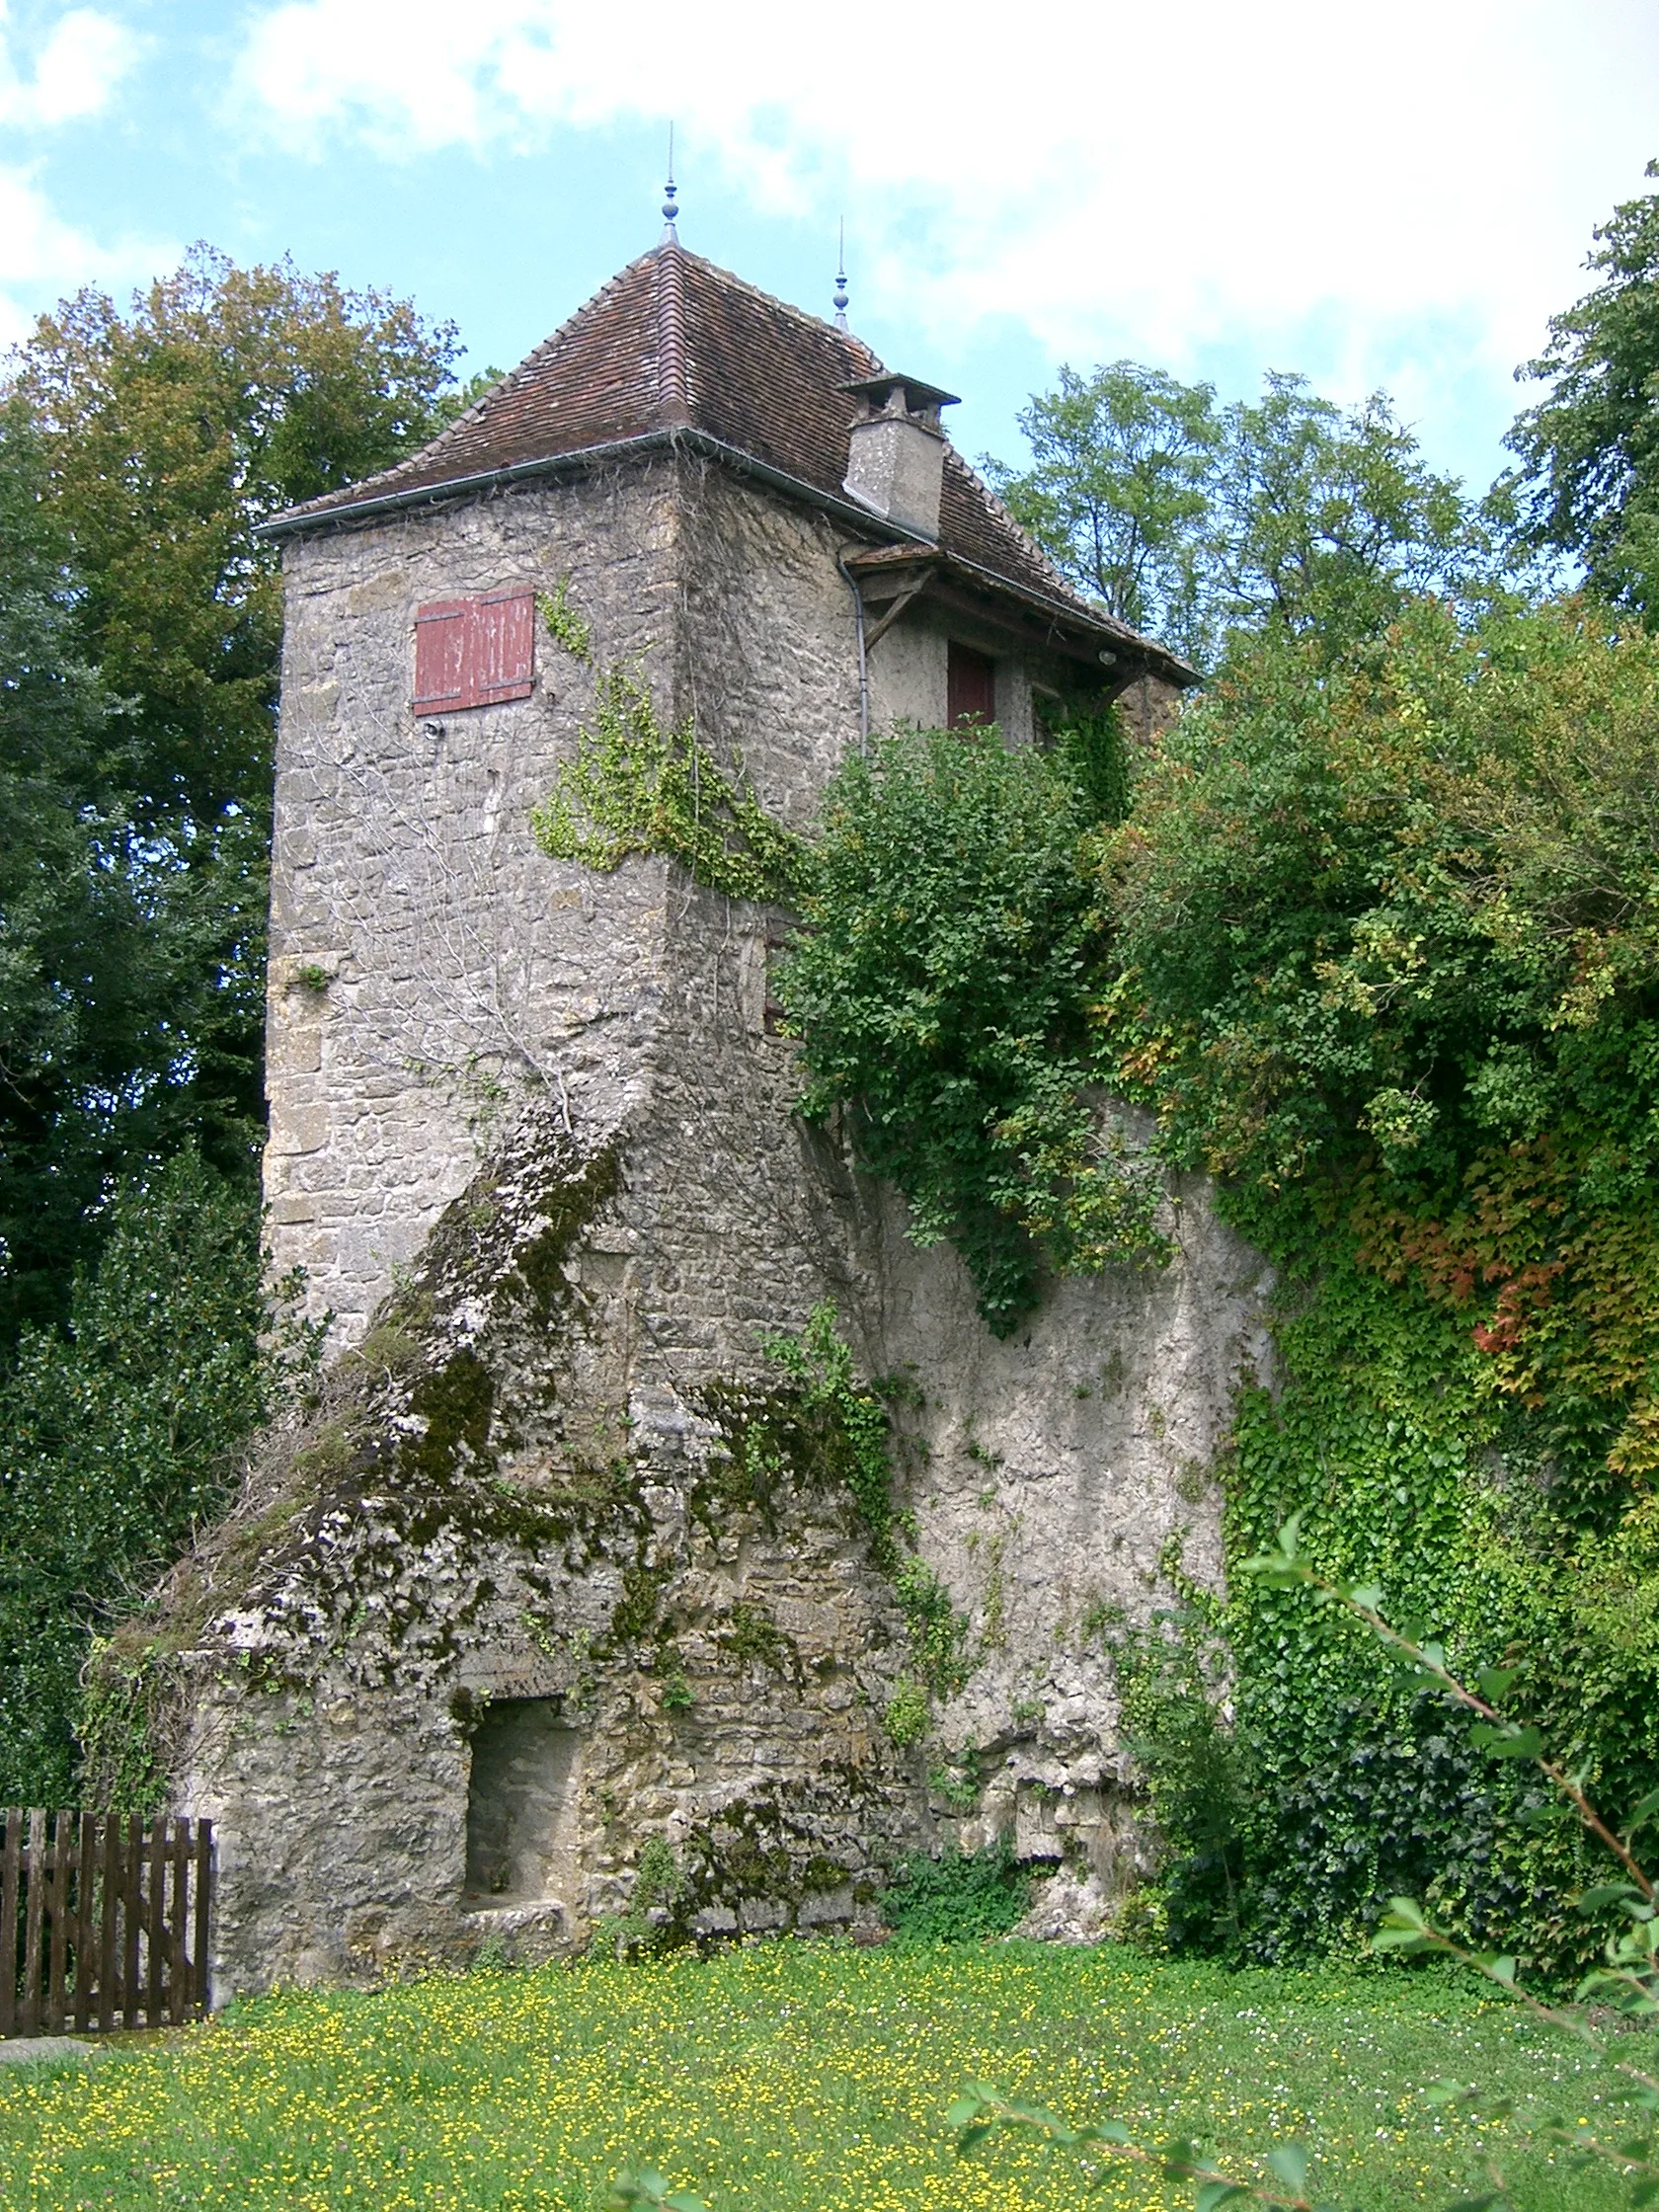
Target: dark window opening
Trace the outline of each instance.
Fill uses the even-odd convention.
[[[472,1739],[467,1818],[465,1889],[467,1902],[476,1905],[555,1900],[573,1908],[583,1738],[566,1722],[557,1699],[494,1699],[486,1708]]]
[[[978,724],[989,724],[995,721],[995,664],[991,658],[952,639],[948,644],[947,672],[947,727],[954,728]]]

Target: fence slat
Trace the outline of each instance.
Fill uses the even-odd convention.
[[[168,1861],[166,1819],[158,1815],[152,1820],[148,1842],[149,1886],[147,1900],[147,1950],[148,1956],[147,2018],[151,2026],[161,2025],[165,2019],[166,1910]]]
[[[213,1875],[211,1819],[203,1818],[197,1822],[195,1920],[191,1984],[191,2002],[194,2013],[205,2015],[210,2000],[210,1907]]]
[[[73,1814],[59,1807],[54,1814],[50,1852],[50,1880],[44,1904],[49,1918],[49,1941],[42,2022],[45,2033],[61,2033],[64,2024],[71,1854]]]
[[[126,1846],[123,1857],[121,1899],[123,1914],[123,2024],[130,2028],[141,2025],[142,1989],[140,1979],[142,1822],[140,1816],[132,1813],[126,1821]]]
[[[114,1814],[106,1813],[102,1821],[102,1885],[98,1992],[98,2023],[101,2030],[109,2033],[118,2024],[118,1909],[120,1883],[118,1838],[119,1823]]]
[[[18,2031],[27,2037],[40,2032],[40,1963],[46,1850],[44,1809],[33,1808],[30,1812],[25,1873],[26,1891],[26,1923],[24,1982]]]
[[[171,1899],[168,1926],[168,2018],[174,2025],[184,2022],[190,2004],[187,1947],[188,1921],[189,1822],[181,1817],[172,1821],[171,1867]]]
[[[77,1891],[74,1944],[74,2024],[77,2031],[85,2031],[90,2023],[90,2008],[94,1971],[94,1909],[97,1859],[96,1847],[98,1830],[96,1816],[83,1810],[79,1816],[77,1859]]]
[[[17,1922],[23,1811],[18,1808],[7,1808],[4,1813],[5,1830],[3,1855],[0,1863],[0,1938],[5,1950],[0,1962],[0,2035],[10,2036],[15,2030],[18,1988],[18,1966]]]

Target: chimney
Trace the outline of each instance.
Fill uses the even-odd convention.
[[[938,538],[945,437],[938,424],[941,407],[958,403],[955,396],[909,377],[885,374],[841,386],[854,395],[861,411],[851,430],[848,466],[843,488],[856,502],[899,527],[929,538]]]

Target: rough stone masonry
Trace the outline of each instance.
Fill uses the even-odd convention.
[[[767,971],[787,916],[706,892],[655,854],[601,875],[538,852],[528,822],[592,712],[597,669],[626,667],[797,828],[849,749],[899,715],[942,725],[962,695],[990,699],[1009,742],[1031,742],[1046,699],[1113,699],[1145,731],[1192,672],[1071,592],[941,437],[936,390],[888,376],[859,341],[715,272],[672,239],[626,271],[424,454],[283,519],[286,600],[272,923],[268,1190],[276,1266],[300,1266],[335,1346],[316,1403],[268,1440],[238,1511],[176,1575],[165,1600],[190,1698],[178,1758],[180,1803],[219,1824],[218,1993],[469,1959],[489,1940],[527,1958],[585,1943],[608,1914],[704,1934],[870,1921],[896,1854],[1001,1837],[1052,1873],[1032,1925],[1068,1936],[1098,1932],[1142,1851],[1100,1621],[1151,1611],[1170,1539],[1200,1578],[1220,1575],[1214,1462],[1237,1375],[1264,1362],[1264,1265],[1218,1222],[1199,1183],[1169,1188],[1170,1266],[1056,1282],[1022,1332],[992,1340],[953,1252],[909,1243],[900,1201],[856,1172],[841,1133],[799,1120],[794,1049],[770,1024]],[[836,1468],[835,1442],[764,1349],[829,1303],[862,1377],[904,1377],[895,1475],[919,1552],[956,1609],[961,1668],[910,1731],[888,1719],[913,1659],[891,1565]],[[559,595],[590,629],[588,658],[512,613],[527,594]],[[850,472],[851,441],[877,419],[909,504],[884,514],[874,464]],[[448,624],[450,707],[433,707],[421,636]]]

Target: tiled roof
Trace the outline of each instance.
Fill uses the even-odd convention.
[[[554,334],[425,448],[374,477],[291,511],[275,525],[282,530],[362,507],[677,430],[702,434],[842,507],[854,399],[840,386],[881,372],[882,364],[857,337],[787,306],[669,240],[625,268]],[[940,525],[941,550],[1107,633],[1131,640],[1133,634],[1073,591],[958,453],[947,446]],[[872,538],[889,534],[880,517],[869,516]]]

